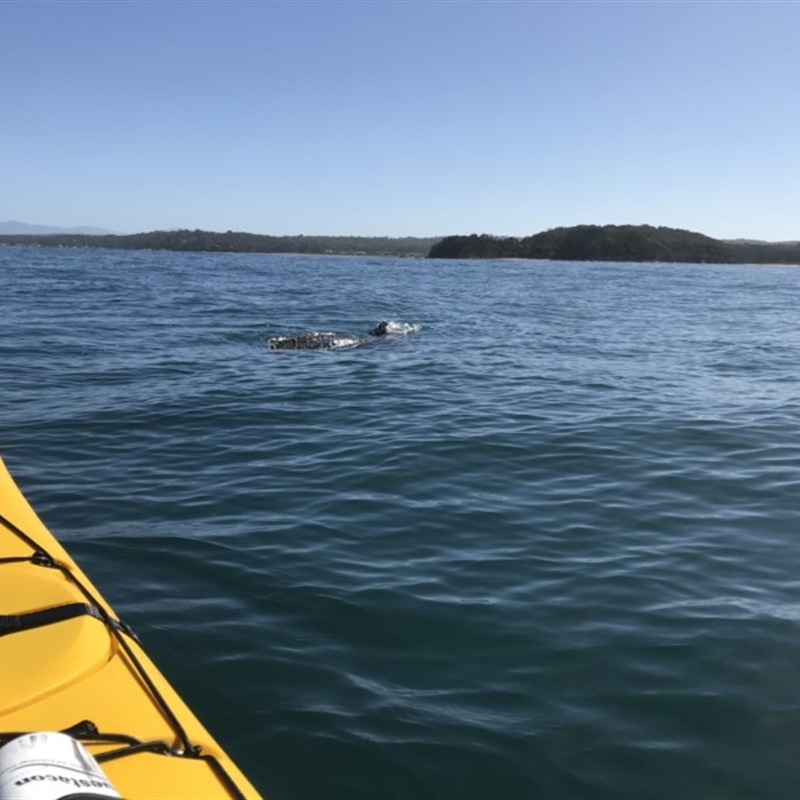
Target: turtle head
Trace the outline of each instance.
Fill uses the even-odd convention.
[[[374,327],[369,331],[369,335],[374,336],[383,336],[388,334],[389,330],[389,322],[384,320],[380,322]]]

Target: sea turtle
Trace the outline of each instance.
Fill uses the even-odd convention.
[[[310,350],[333,349],[354,347],[368,342],[373,338],[386,336],[391,330],[392,323],[384,320],[369,330],[366,335],[339,334],[332,332],[320,332],[312,331],[294,335],[269,338],[269,349],[296,350]]]

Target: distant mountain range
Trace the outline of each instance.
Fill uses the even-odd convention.
[[[0,222],[0,235],[39,235],[62,234],[103,235],[112,234],[113,231],[99,228],[86,226],[67,228],[46,225],[30,224],[14,220],[10,220],[5,222]]]

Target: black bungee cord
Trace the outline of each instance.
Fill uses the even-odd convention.
[[[62,731],[78,740],[96,743],[121,743],[122,747],[95,755],[96,761],[101,762],[141,752],[150,752],[205,761],[235,800],[246,800],[245,795],[215,756],[201,753],[201,747],[192,743],[182,724],[154,683],[127,641],[126,636],[140,644],[139,639],[128,625],[110,615],[89,590],[66,565],[58,561],[43,547],[0,512],[0,524],[24,542],[34,552],[29,556],[0,557],[0,564],[27,562],[46,568],[57,569],[82,593],[88,603],[73,603],[18,615],[0,615],[0,636],[49,624],[87,614],[104,623],[111,636],[116,640],[154,700],[156,705],[172,728],[180,744],[177,749],[162,741],[144,742],[127,734],[101,733],[92,721],[84,720]],[[15,738],[29,732],[0,732],[0,746]]]

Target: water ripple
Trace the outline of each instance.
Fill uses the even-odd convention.
[[[8,289],[0,300],[0,350],[4,358],[2,453],[34,504],[255,782],[274,797],[787,797],[800,783],[793,743],[800,698],[793,667],[800,659],[800,581],[796,578],[800,405],[794,372],[800,351],[794,299],[800,290],[799,271],[740,267],[490,263],[83,251],[1,248]],[[296,330],[364,331],[380,319],[413,321],[420,329],[385,344],[330,353],[269,353],[269,337]]]

